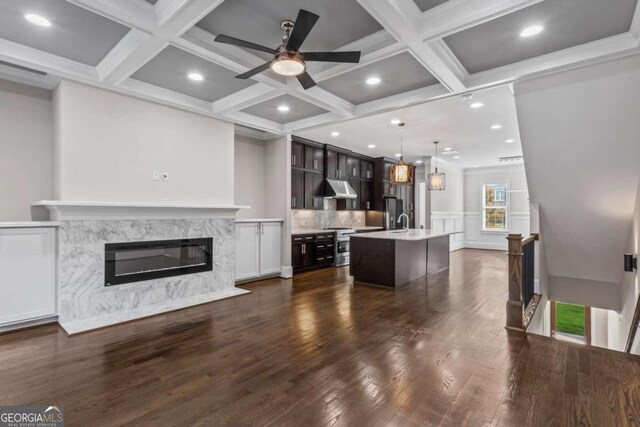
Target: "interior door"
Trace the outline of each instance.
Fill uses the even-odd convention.
[[[259,277],[260,273],[260,223],[236,223],[236,281],[249,279]]]
[[[260,276],[280,273],[281,269],[281,251],[282,227],[280,222],[266,222],[260,224]]]

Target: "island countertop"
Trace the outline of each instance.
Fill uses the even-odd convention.
[[[406,233],[401,230],[372,232],[361,234],[351,235],[350,238],[386,239],[384,240],[415,241],[426,240],[456,233],[444,232],[433,232],[428,229],[409,229]]]

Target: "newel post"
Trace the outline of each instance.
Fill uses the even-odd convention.
[[[522,234],[509,234],[507,238],[508,242],[508,300],[506,306],[506,328],[523,331],[525,330],[523,317],[522,282],[522,258],[523,254],[522,247]]]

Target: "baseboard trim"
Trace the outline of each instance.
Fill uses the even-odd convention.
[[[14,331],[25,329],[28,329],[33,327],[42,326],[48,324],[55,323],[59,320],[57,314],[52,316],[48,316],[41,318],[25,321],[8,324],[0,327],[0,334],[8,333]]]
[[[480,249],[493,250],[506,251],[508,248],[506,243],[503,244],[499,243],[488,243],[480,242],[464,241],[464,248],[473,249]]]
[[[283,278],[288,279],[293,277],[293,267],[291,266],[281,266],[281,270],[280,277]]]

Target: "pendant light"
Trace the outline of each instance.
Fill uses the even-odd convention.
[[[428,191],[440,191],[445,189],[445,173],[439,173],[437,165],[437,157],[438,141],[434,141],[436,153],[435,154],[435,172],[428,174]]]
[[[400,123],[397,125],[401,128],[400,137],[401,147],[400,156],[400,160],[395,164],[391,166],[390,177],[391,182],[395,184],[410,184],[413,180],[413,168],[412,164],[405,163],[403,160],[403,133],[404,123]]]

